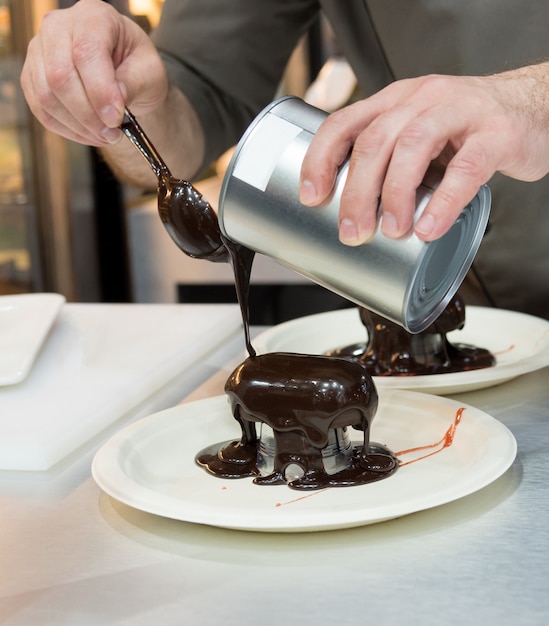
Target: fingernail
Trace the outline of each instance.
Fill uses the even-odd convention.
[[[107,127],[111,128],[115,128],[120,125],[123,116],[113,105],[109,105],[101,108],[101,118],[103,122]]]
[[[435,226],[435,220],[433,216],[429,214],[422,216],[417,223],[414,229],[417,234],[427,237],[431,234]]]
[[[306,205],[315,204],[317,196],[315,188],[311,181],[307,180],[303,180],[300,187],[300,202]]]
[[[399,234],[397,229],[398,227],[397,221],[394,215],[389,213],[382,213],[381,228],[384,235],[388,237],[395,237]]]
[[[339,227],[339,238],[341,242],[347,245],[355,245],[359,243],[358,238],[358,230],[356,225],[351,219],[345,218],[340,222]]]
[[[119,142],[122,137],[122,132],[116,128],[111,128],[105,127],[101,132],[101,137],[111,144],[115,144]]]

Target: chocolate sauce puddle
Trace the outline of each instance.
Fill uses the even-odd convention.
[[[230,401],[234,417],[241,427],[241,440],[214,444],[196,454],[196,462],[215,476],[226,478],[241,478],[254,476],[254,483],[261,485],[286,484],[293,489],[304,490],[360,485],[388,477],[398,469],[398,458],[383,445],[370,443],[370,427],[378,405],[377,391],[370,375],[362,364],[344,358],[287,353],[257,354],[251,343],[249,328],[249,284],[255,252],[224,237],[220,231],[217,216],[210,205],[189,182],[175,179],[131,113],[127,110],[121,129],[151,166],[158,179],[158,207],[160,218],[173,241],[187,256],[213,261],[229,261],[233,268],[236,290],[242,316],[248,358],[235,369],[226,382],[225,391]],[[362,443],[350,448],[349,453],[334,471],[326,471],[324,452],[333,435],[345,439],[348,426],[363,432]],[[260,441],[256,429],[256,422],[271,428],[275,442],[272,471],[262,476],[258,464]]]
[[[410,376],[469,371],[491,367],[496,363],[495,356],[486,349],[458,343],[451,343],[446,336],[449,332],[463,328],[465,321],[465,304],[460,295],[456,294],[436,321],[421,333],[412,334],[391,321],[364,308],[359,308],[360,319],[365,328],[368,340],[364,342],[350,345],[327,352],[329,355],[349,358],[361,362],[372,376]]]

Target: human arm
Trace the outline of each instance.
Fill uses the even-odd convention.
[[[46,128],[71,140],[100,148],[119,177],[146,187],[156,186],[154,175],[140,156],[117,128],[122,120],[127,102],[146,129],[164,146],[173,145],[173,124],[167,129],[166,120],[176,110],[178,119],[183,121],[177,131],[197,148],[184,154],[184,162],[176,164],[181,176],[191,176],[200,165],[203,146],[202,130],[190,105],[182,94],[169,86],[165,70],[157,51],[149,38],[140,27],[101,0],[80,0],[72,8],[50,12],[46,15],[36,36],[31,40],[21,75],[21,84],[31,111]],[[170,154],[164,151],[164,158],[170,163]]]
[[[368,241],[376,227],[378,204],[381,197],[383,233],[399,239],[412,229],[416,190],[434,160],[444,168],[444,175],[422,216],[413,229],[421,239],[428,241],[442,236],[482,185],[497,171],[523,181],[539,180],[549,171],[549,62],[490,76],[477,77],[428,76],[395,82],[371,97],[351,105],[329,116],[314,137],[302,167],[301,201],[311,206],[322,203],[330,194],[338,168],[351,151],[349,173],[341,199],[340,218],[340,239],[352,246]]]
[[[139,185],[152,186],[155,182],[145,163],[116,128],[122,119],[124,104],[131,109],[175,176],[189,178],[236,142],[251,120],[273,97],[288,58],[296,43],[318,13],[318,4],[313,0],[288,0],[281,11],[279,0],[242,0],[230,4],[223,0],[165,0],[161,20],[151,39],[131,21],[100,0],[80,0],[72,8],[48,14],[30,45],[22,74],[22,83],[26,98],[35,116],[49,129],[75,141],[99,147],[118,176]]]

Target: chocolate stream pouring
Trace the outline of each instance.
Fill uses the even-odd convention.
[[[225,238],[221,233],[216,213],[208,202],[190,182],[175,178],[131,112],[126,107],[124,118],[120,128],[145,159],[157,177],[158,181],[158,213],[168,233],[177,246],[190,257],[216,262],[232,262],[239,304],[242,313],[247,351],[251,356],[255,355],[250,338],[248,300],[250,275],[255,252]]]

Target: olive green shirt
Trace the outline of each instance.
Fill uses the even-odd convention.
[[[497,72],[549,58],[549,2],[538,0],[449,0],[166,0],[161,21],[152,38],[162,54],[170,78],[191,100],[206,131],[206,162],[211,161],[236,142],[256,114],[273,99],[290,55],[298,41],[323,11],[332,26],[339,46],[353,68],[365,97],[395,79],[434,73],[470,75]],[[489,182],[493,195],[491,223],[475,262],[475,269],[489,295],[489,300],[471,275],[468,281],[470,295],[464,294],[467,303],[489,303],[549,318],[549,176],[537,183],[522,183],[497,175]]]

